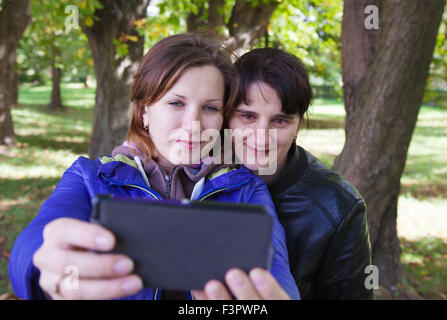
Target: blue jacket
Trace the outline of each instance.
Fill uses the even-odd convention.
[[[94,161],[84,157],[79,157],[65,173],[51,195],[42,205],[36,217],[21,233],[16,240],[10,256],[9,267],[9,274],[11,283],[16,295],[24,299],[45,299],[44,294],[38,283],[40,272],[33,264],[32,259],[34,254],[42,244],[43,240],[42,234],[45,225],[55,219],[63,217],[70,217],[89,222],[92,206],[91,201],[95,195],[109,193],[119,196],[134,198],[163,199],[157,192],[146,185],[142,176],[131,159],[122,157],[111,159],[98,158]],[[289,295],[293,299],[300,299],[298,290],[290,271],[284,231],[283,227],[279,224],[269,192],[264,182],[244,167],[230,171],[227,170],[223,173],[207,180],[197,200],[211,200],[236,203],[264,204],[268,211],[274,219],[272,237],[272,243],[275,249],[275,255],[271,272],[281,286]],[[162,289],[145,287],[137,294],[122,298],[135,300],[152,299],[160,299]],[[188,291],[188,299],[192,298]]]

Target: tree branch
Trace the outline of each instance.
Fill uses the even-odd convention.
[[[242,0],[236,0],[228,26],[229,32],[231,37],[230,42],[233,49],[237,48],[240,50],[249,50],[260,40],[265,33],[272,14],[279,4],[279,1],[273,0],[268,3],[264,3],[253,6],[253,4]]]

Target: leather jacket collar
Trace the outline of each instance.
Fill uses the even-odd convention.
[[[269,190],[272,196],[273,197],[285,191],[292,185],[296,183],[302,175],[307,167],[308,159],[305,150],[301,147],[297,145],[292,145],[288,152],[288,159],[286,164],[279,175],[268,185]]]

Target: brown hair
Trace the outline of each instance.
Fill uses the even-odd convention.
[[[144,107],[153,104],[163,97],[173,86],[187,68],[208,65],[214,66],[219,69],[223,77],[225,85],[224,98],[224,115],[235,102],[239,83],[238,73],[232,63],[231,58],[231,52],[224,47],[221,41],[214,34],[201,32],[199,33],[179,34],[167,37],[158,42],[146,53],[141,62],[138,70],[134,77],[134,81],[131,88],[132,113],[127,138],[128,143],[132,143],[148,156],[152,157],[154,150],[154,146],[148,132],[144,127],[143,122]]]

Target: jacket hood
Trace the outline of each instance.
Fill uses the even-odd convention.
[[[171,171],[170,175],[167,175],[158,163],[152,158],[150,158],[140,150],[133,144],[126,141],[122,145],[115,148],[112,153],[112,159],[121,161],[133,167],[138,170],[130,168],[125,169],[118,166],[107,166],[107,164],[100,166],[98,173],[100,172],[119,181],[139,181],[142,185],[146,185],[142,173],[138,169],[138,165],[135,158],[137,157],[141,160],[144,171],[150,183],[150,187],[152,188],[165,198],[177,199],[190,198],[195,185],[203,179],[225,168],[232,168],[236,166],[232,164],[216,164],[210,161],[204,161],[198,165],[176,165]]]

